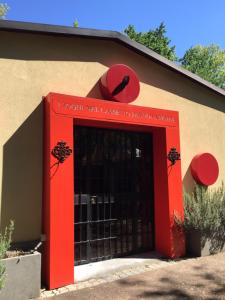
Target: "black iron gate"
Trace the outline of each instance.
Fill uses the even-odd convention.
[[[74,225],[75,241],[75,265],[141,252],[152,249],[154,239],[153,234],[154,230],[153,226],[154,222],[153,217],[153,169],[152,146],[152,136],[148,133],[131,132],[99,128],[76,126],[74,135],[75,151],[75,221]]]

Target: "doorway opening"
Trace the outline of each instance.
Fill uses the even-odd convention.
[[[74,235],[75,265],[79,265],[148,251],[154,249],[154,206],[153,161],[153,150],[152,137],[151,133],[130,132],[130,131],[82,126],[74,126],[74,192],[75,196],[74,205]]]

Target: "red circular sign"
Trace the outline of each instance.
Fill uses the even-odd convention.
[[[129,67],[125,65],[121,64],[116,64],[109,68],[109,70],[101,77],[100,84],[101,91],[104,98],[106,99],[124,103],[129,103],[133,101],[137,98],[139,94],[140,88],[139,80],[135,72]]]
[[[211,185],[215,183],[218,177],[219,173],[219,168],[218,163],[214,156],[212,154],[208,153],[204,153],[202,154],[197,155],[192,159],[191,166],[191,172],[193,177],[197,183],[207,186]]]

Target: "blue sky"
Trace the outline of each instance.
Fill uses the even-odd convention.
[[[73,22],[77,19],[79,23],[79,27],[114,30],[122,32],[128,24],[133,24],[138,31],[145,31],[156,28],[162,21],[166,24],[168,37],[171,39],[171,45],[176,45],[176,52],[180,58],[188,48],[196,44],[200,44],[205,45],[213,43],[218,44],[225,49],[225,0],[158,0],[141,0],[137,1],[129,0],[115,0],[111,1],[107,0],[67,0],[63,1],[57,0],[36,0],[31,1],[25,0],[5,0],[11,8],[7,16],[8,20],[28,21],[31,22],[53,24],[72,26]]]

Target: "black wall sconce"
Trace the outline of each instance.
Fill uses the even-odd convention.
[[[71,155],[72,151],[69,146],[66,146],[66,142],[62,141],[61,141],[59,142],[58,142],[56,146],[53,149],[51,153],[58,161],[58,163],[64,163],[64,162],[66,159],[67,158]]]
[[[177,152],[176,148],[171,148],[169,152],[167,157],[168,159],[171,163],[171,165],[173,165],[177,162],[176,161],[180,160],[180,153]]]

